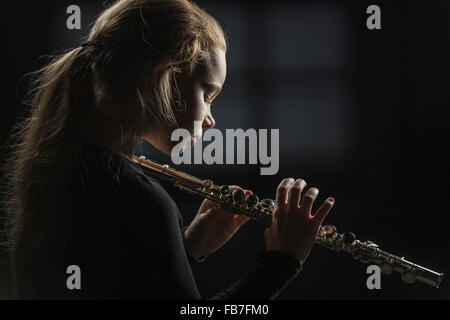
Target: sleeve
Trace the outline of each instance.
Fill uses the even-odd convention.
[[[278,251],[261,251],[253,260],[250,270],[236,282],[231,285],[225,290],[218,293],[214,296],[207,300],[254,299],[275,299],[290,282],[299,274],[302,269],[301,265],[296,259],[285,253]],[[201,263],[205,261],[208,256],[205,256],[195,259],[186,252],[190,265]],[[185,226],[181,228],[182,234],[189,226]],[[182,224],[182,217],[180,216],[181,226]]]
[[[185,250],[187,256],[189,261],[191,264],[195,264],[204,262],[207,258],[207,255],[199,258],[194,258]],[[181,228],[181,233],[183,234],[188,227],[189,226],[185,226]]]
[[[128,210],[139,223],[126,233],[130,236],[127,242],[135,245],[126,245],[126,261],[132,262],[133,268],[125,267],[129,279],[124,279],[132,287],[127,285],[129,291],[133,291],[132,297],[146,298],[153,297],[157,299],[207,299],[200,295],[190,264],[204,261],[205,257],[195,261],[186,253],[181,233],[185,229],[179,219],[179,211],[171,197],[157,184],[145,185],[146,192],[142,193],[137,190],[133,191],[135,202]],[[302,267],[296,259],[285,253],[277,251],[261,251],[255,258],[248,271],[237,281],[224,290],[209,299],[214,300],[253,299],[267,300],[276,298],[280,293],[298,274]],[[145,199],[145,205],[141,202]]]
[[[221,292],[210,298],[210,300],[236,300],[240,299],[245,300],[253,299],[268,300],[276,299],[283,289],[288,286],[299,273],[302,268],[301,264],[294,258],[284,252],[276,251],[261,251],[254,259],[249,271],[237,281]]]
[[[183,243],[178,217],[178,211],[173,201],[158,184],[138,179],[126,171],[119,184],[105,187],[99,190],[94,203],[88,215],[92,220],[88,225],[91,230],[88,243],[85,247],[85,254],[92,252],[86,259],[88,265],[84,268],[84,289],[87,298],[102,299],[196,300],[201,299]]]
[[[127,286],[133,298],[156,299],[181,299],[194,300],[201,299],[184,245],[176,205],[170,197],[159,185],[154,184],[145,186],[146,192],[138,196],[135,203],[132,207],[134,217],[139,221],[138,225],[129,230],[129,243],[136,244],[135,248],[128,246],[125,260],[133,261],[133,268],[127,268],[128,279],[134,286]]]

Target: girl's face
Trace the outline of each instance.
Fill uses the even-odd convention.
[[[182,77],[179,82],[179,89],[183,100],[186,104],[184,110],[176,116],[179,128],[183,128],[189,131],[191,138],[191,147],[202,135],[203,129],[214,128],[215,122],[211,112],[211,103],[221,90],[226,78],[226,64],[225,51],[221,49],[216,49],[211,52],[211,57],[207,62],[197,65],[193,74]],[[158,149],[163,152],[170,155],[172,148],[180,141],[171,141],[171,135],[174,128],[161,124],[152,128],[149,133],[142,137]]]

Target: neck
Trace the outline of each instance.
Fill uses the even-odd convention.
[[[89,126],[88,127],[85,138],[88,142],[99,145],[123,156],[130,160],[133,154],[133,150],[137,147],[133,145],[130,152],[130,145],[126,145],[131,142],[127,138],[123,129],[120,124],[112,120],[108,119],[104,117],[94,117]]]

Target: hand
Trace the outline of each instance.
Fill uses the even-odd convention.
[[[277,190],[275,205],[271,227],[266,229],[265,233],[266,247],[267,251],[272,250],[282,251],[289,254],[294,257],[302,264],[305,262],[315,241],[315,238],[322,222],[332,207],[334,202],[334,198],[328,198],[315,213],[311,215],[312,206],[319,192],[318,188],[309,188],[301,200],[301,194],[306,184],[305,180],[299,179],[295,180],[291,178],[283,179]]]
[[[243,224],[249,220],[247,216],[238,215],[230,213],[221,208],[216,202],[206,199],[201,205],[197,214],[189,226],[185,231],[183,235],[184,243],[186,250],[190,256],[196,259],[214,252],[226,243]],[[242,188],[235,186],[230,186],[231,191]],[[247,195],[251,194],[251,191],[245,190]]]

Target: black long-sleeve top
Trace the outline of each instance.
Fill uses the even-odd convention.
[[[84,148],[84,163],[82,171],[72,183],[73,203],[74,215],[66,251],[65,265],[79,265],[81,272],[81,289],[66,290],[70,297],[90,299],[190,299],[210,298],[215,299],[274,299],[288,283],[297,276],[301,269],[301,265],[296,259],[285,253],[276,251],[263,251],[256,255],[248,270],[234,283],[213,297],[201,297],[192,272],[190,263],[200,263],[189,257],[184,247],[182,233],[184,229],[182,216],[173,200],[158,181],[146,174],[139,165],[120,155],[102,147],[88,144]]]

